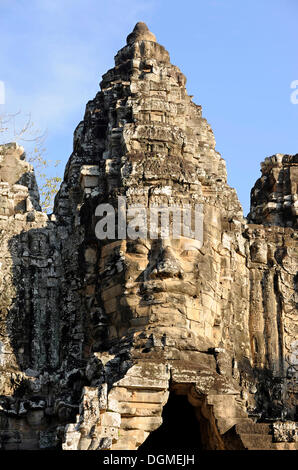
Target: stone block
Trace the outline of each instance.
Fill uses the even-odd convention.
[[[136,430],[141,430],[149,432],[151,432],[158,428],[162,423],[162,418],[160,417],[132,417],[134,418],[123,417],[121,423],[121,429],[129,430],[127,429]]]
[[[107,412],[103,412],[100,417],[100,421],[102,426],[116,427],[120,427],[121,421],[121,416],[120,414],[116,412],[106,411]]]

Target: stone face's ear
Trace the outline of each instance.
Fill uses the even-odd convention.
[[[143,40],[147,41],[156,42],[156,38],[154,34],[150,32],[146,24],[142,22],[138,22],[135,26],[133,32],[131,33],[127,36],[127,43],[128,45],[132,44],[137,41],[141,41]]]

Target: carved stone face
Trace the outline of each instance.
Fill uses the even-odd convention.
[[[128,325],[135,328],[139,327],[143,329],[147,325],[153,325],[158,322],[158,326],[190,328],[190,321],[200,322],[199,299],[198,264],[201,244],[198,240],[182,237],[178,239],[159,239],[153,240],[147,239],[127,240],[112,242],[105,245],[102,250],[100,266],[101,280],[101,295],[105,311],[110,318],[110,332],[112,337],[120,337],[127,329]]]

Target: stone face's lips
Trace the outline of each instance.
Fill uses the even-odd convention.
[[[185,294],[191,296],[197,295],[197,286],[194,285],[188,282],[183,281],[179,280],[168,279],[165,281],[155,281],[143,283],[140,289],[141,295],[149,295],[157,293],[163,293],[165,294],[170,293],[174,293]]]
[[[125,289],[123,297],[129,300],[129,299],[138,298],[141,304],[151,305],[158,304],[165,304],[169,303],[169,294],[173,300],[178,300],[174,298],[175,294],[181,296],[197,299],[199,295],[198,287],[190,282],[172,279],[166,279],[165,281],[161,280],[157,280],[141,283],[139,289]]]

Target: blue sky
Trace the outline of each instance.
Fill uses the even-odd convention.
[[[229,185],[235,187],[246,214],[249,209],[249,192],[260,173],[260,162],[267,156],[277,153],[298,153],[298,106],[291,103],[291,82],[298,79],[298,0],[184,0],[109,0],[0,0],[0,81],[5,82],[6,104],[0,106],[0,112],[30,114],[36,128],[47,132],[46,153],[50,160],[62,160],[58,170],[61,176],[72,149],[73,130],[83,117],[86,102],[95,96],[102,76],[113,64],[114,55],[125,43],[126,37],[137,21],[145,21],[160,43],[169,51],[172,63],[178,66],[187,78],[187,90],[203,108],[203,113],[214,130],[218,150],[227,163]]]

